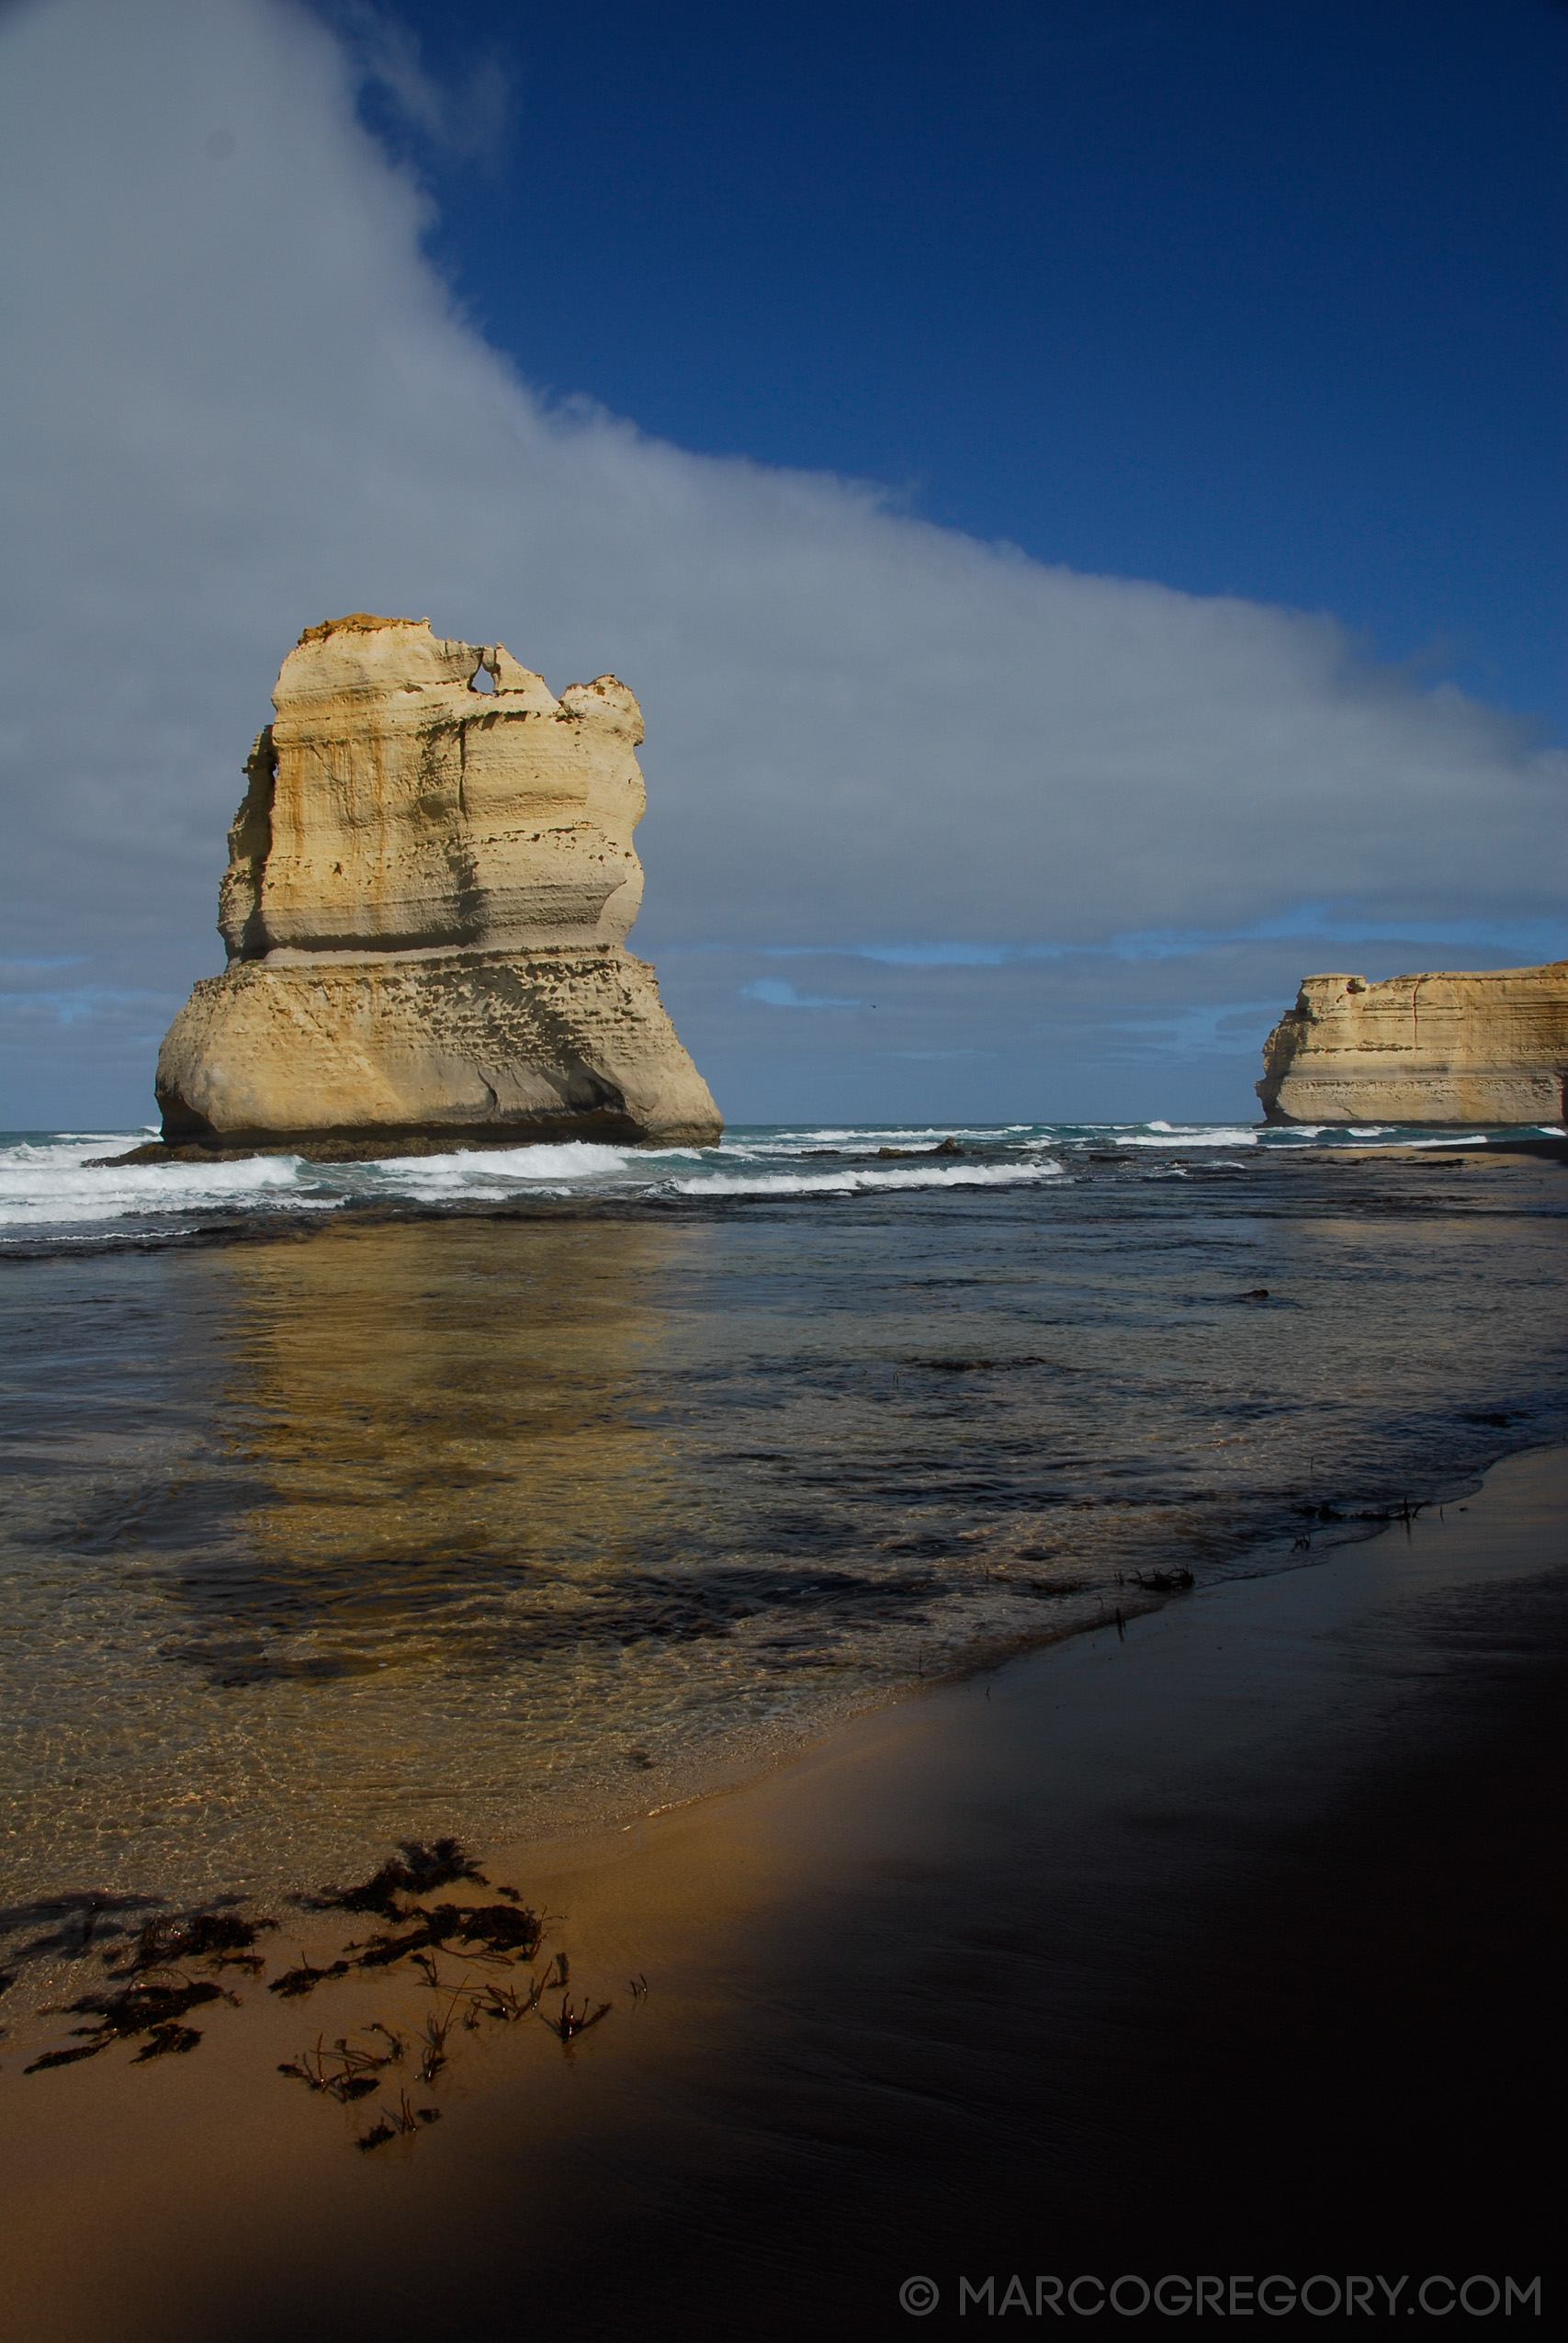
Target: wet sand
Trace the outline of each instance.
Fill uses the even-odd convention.
[[[1000,2303],[1014,2272],[1032,2310],[1038,2276],[1313,2273],[1541,2277],[1549,2315],[1559,2272],[1562,1761],[1568,1738],[1568,1451],[1510,1459],[1472,1500],[1287,1574],[1220,1588],[863,1720],[767,1778],[592,1843],[486,1851],[486,1868],[541,1906],[579,1993],[614,1999],[612,2015],[569,2050],[534,2021],[468,2036],[434,2091],[440,2124],[365,2156],[352,2147],[365,2110],[331,2108],[272,2069],[376,2010],[404,2025],[421,2015],[417,1979],[333,1988],[287,2006],[247,1986],[193,2055],[134,2070],[119,2048],[87,2065],[25,2078],[6,2060],[0,2288],[10,2331],[32,2343],[162,2337],[622,2337],[909,2333],[897,2290],[918,2273],[941,2290],[927,2333],[956,2322],[964,2278]]]

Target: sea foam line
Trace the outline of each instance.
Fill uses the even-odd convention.
[[[975,1187],[1037,1182],[1063,1176],[1059,1163],[1048,1162],[1013,1166],[945,1166],[925,1170],[882,1169],[817,1174],[776,1174],[745,1177],[719,1173],[669,1183],[669,1192],[697,1197],[712,1195],[845,1195],[875,1191]]]

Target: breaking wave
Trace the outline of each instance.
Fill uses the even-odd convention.
[[[1062,1177],[1062,1166],[1055,1160],[1011,1165],[944,1165],[919,1169],[872,1169],[813,1174],[773,1173],[747,1176],[717,1172],[671,1183],[674,1192],[689,1195],[849,1195],[870,1192],[940,1188],[975,1188]]]
[[[1237,1158],[1327,1149],[1479,1147],[1520,1133],[1437,1133],[1392,1125],[1354,1126],[1179,1124],[1157,1118],[1140,1124],[1063,1124],[747,1126],[731,1130],[716,1148],[651,1148],[579,1141],[542,1142],[336,1164],[295,1152],[145,1163],[127,1160],[150,1131],[24,1133],[0,1138],[0,1251],[220,1237],[227,1228],[288,1216],[361,1210],[464,1211],[614,1201],[660,1206],[846,1199],[998,1190],[1094,1175],[1184,1177],[1183,1166],[1237,1172]]]

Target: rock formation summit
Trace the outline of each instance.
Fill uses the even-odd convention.
[[[1359,975],[1322,974],[1305,979],[1294,1005],[1264,1043],[1264,1075],[1256,1087],[1269,1122],[1338,1125],[1380,1121],[1435,1125],[1537,1125],[1562,1120],[1568,1063],[1568,960],[1544,966],[1487,972],[1405,975],[1370,984]]]
[[[556,696],[502,648],[433,638],[428,622],[359,614],[308,628],[283,663],[274,696],[276,720],[254,742],[220,891],[219,924],[230,956],[224,974],[199,981],[164,1039],[156,1075],[164,1143],[237,1148],[294,1143],[321,1155],[578,1138],[676,1144],[712,1144],[723,1128],[712,1098],[661,1006],[652,968],[623,948],[641,898],[643,873],[631,841],[646,796],[635,752],[644,734],[637,699],[611,674]]]

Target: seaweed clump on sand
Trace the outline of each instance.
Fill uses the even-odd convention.
[[[536,2018],[567,2046],[609,2014],[612,2003],[572,2000],[568,1954],[515,1987],[493,1974],[533,1960],[543,1944],[543,1922],[514,1886],[497,1884],[491,1902],[423,1901],[464,1881],[489,1889],[491,1883],[456,1838],[404,1841],[367,1879],[296,1899],[304,1910],[372,1915],[388,1924],[324,1962],[312,1962],[301,1947],[297,1964],[268,1980],[267,1991],[285,2000],[303,1998],[322,1984],[410,1961],[438,1999],[412,2048],[414,2084],[429,2088],[451,2060],[454,2029],[477,2032],[485,2018],[502,2025]],[[220,1906],[147,1918],[132,1940],[103,1956],[114,1985],[62,2006],[60,2013],[83,2017],[68,2045],[44,2053],[25,2070],[29,2074],[93,2058],[119,2040],[141,2040],[133,2064],[188,2052],[203,2039],[199,2029],[184,2022],[193,2009],[239,1998],[211,1977],[191,1976],[189,1967],[265,1969],[256,1939],[280,1923]],[[327,2047],[323,2037],[277,2070],[344,2107],[371,2097],[411,2048],[404,2037],[378,2019]],[[395,2105],[382,2099],[375,2121],[355,2143],[365,2152],[418,2133],[439,2119],[439,2107],[412,2105],[405,2089]],[[444,1954],[467,1964],[456,1981],[442,1976],[437,1957]],[[89,1925],[77,1930],[80,1952],[92,1938]],[[472,1977],[474,1964],[492,1973],[483,1983]],[[646,1979],[633,1980],[633,1999],[647,1992]],[[558,2009],[545,2008],[544,1996],[559,1994]]]
[[[236,1998],[217,1983],[186,1975],[184,1964],[198,1961],[215,1968],[239,1964],[255,1972],[265,1964],[254,1949],[258,1935],[277,1926],[271,1919],[248,1919],[233,1909],[216,1908],[162,1915],[144,1921],[130,1945],[105,1953],[104,1967],[119,1981],[112,1989],[86,1994],[62,2007],[61,2014],[81,2015],[95,2021],[71,2030],[76,2038],[70,2046],[44,2053],[23,2071],[29,2074],[96,2057],[117,2041],[146,2038],[132,2063],[141,2064],[169,2054],[189,2053],[202,2041],[201,2031],[182,2022],[192,2009],[224,1999],[237,2006]],[[92,1930],[85,1929],[80,1952],[88,1949]]]
[[[269,1982],[268,1992],[292,1999],[310,1993],[316,1986],[348,1975],[352,1971],[389,1967],[404,1959],[457,1945],[468,1950],[478,1959],[531,1959],[539,1948],[543,1927],[537,1915],[525,1906],[503,1903],[472,1906],[445,1903],[431,1907],[393,1907],[388,1915],[398,1926],[394,1932],[378,1932],[346,1948],[344,1955],[318,1968],[302,1954],[299,1964]]]
[[[490,1882],[457,1839],[447,1838],[430,1842],[406,1841],[369,1879],[347,1888],[327,1888],[299,1901],[306,1909],[373,1914],[391,1922],[391,1928],[345,1948],[344,1956],[319,1969],[302,1956],[299,1965],[270,1982],[269,1991],[289,1998],[310,1992],[319,1983],[357,1969],[387,1968],[400,1960],[457,1944],[471,1951],[475,1958],[531,1959],[539,1948],[543,1924],[513,1887],[497,1888],[498,1902],[480,1904],[441,1903],[424,1907],[412,1899],[464,1880],[488,1888]]]
[[[413,1923],[400,1935],[377,1935],[358,1949],[360,1968],[381,1967],[423,1951],[457,1944],[479,1949],[478,1958],[487,1953],[531,1959],[539,1948],[541,1922],[530,1909],[502,1904],[473,1907],[442,1904],[406,1915]]]
[[[129,1952],[106,1956],[105,1966],[120,1975],[168,1968],[179,1963],[201,1960],[215,1967],[236,1965],[259,1973],[265,1962],[254,1949],[258,1936],[277,1928],[277,1921],[266,1917],[251,1921],[233,1909],[202,1909],[156,1918],[144,1922]]]
[[[280,2063],[277,2072],[303,2081],[310,2090],[324,2093],[344,2105],[377,2089],[381,2071],[401,2060],[406,2046],[402,2037],[379,2021],[374,2021],[365,2032],[380,2039],[373,2043],[359,2043],[340,2036],[331,2050],[323,2050],[320,2036],[313,2051],[303,2052],[297,2061]]]
[[[385,2113],[371,2129],[357,2138],[355,2145],[361,2152],[369,2152],[400,2135],[415,2134],[420,2125],[430,2125],[440,2119],[441,2109],[432,2106],[412,2107],[407,2092],[400,2094],[399,2107]]]
[[[342,1957],[321,1967],[315,1967],[302,1952],[299,1964],[269,1983],[267,1991],[285,1998],[295,1998],[309,1994],[318,1984],[348,1975],[351,1964]]]
[[[463,1879],[488,1887],[488,1880],[457,1839],[447,1836],[429,1843],[412,1840],[399,1842],[399,1851],[368,1879],[350,1888],[323,1888],[317,1896],[299,1898],[302,1907],[314,1910],[340,1909],[361,1913],[378,1913],[394,1922],[406,1917],[398,1896],[424,1895]]]
[[[180,2023],[190,2009],[220,2000],[235,2000],[213,1981],[181,1979],[177,1983],[123,1986],[113,1992],[88,1994],[65,2006],[65,2014],[89,2015],[96,2022],[73,2029],[73,2035],[86,2037],[70,2047],[46,2053],[24,2070],[28,2074],[95,2057],[116,2042],[145,2035],[147,2039],[133,2063],[145,2063],[164,2054],[192,2051],[202,2039],[200,2031]]]

